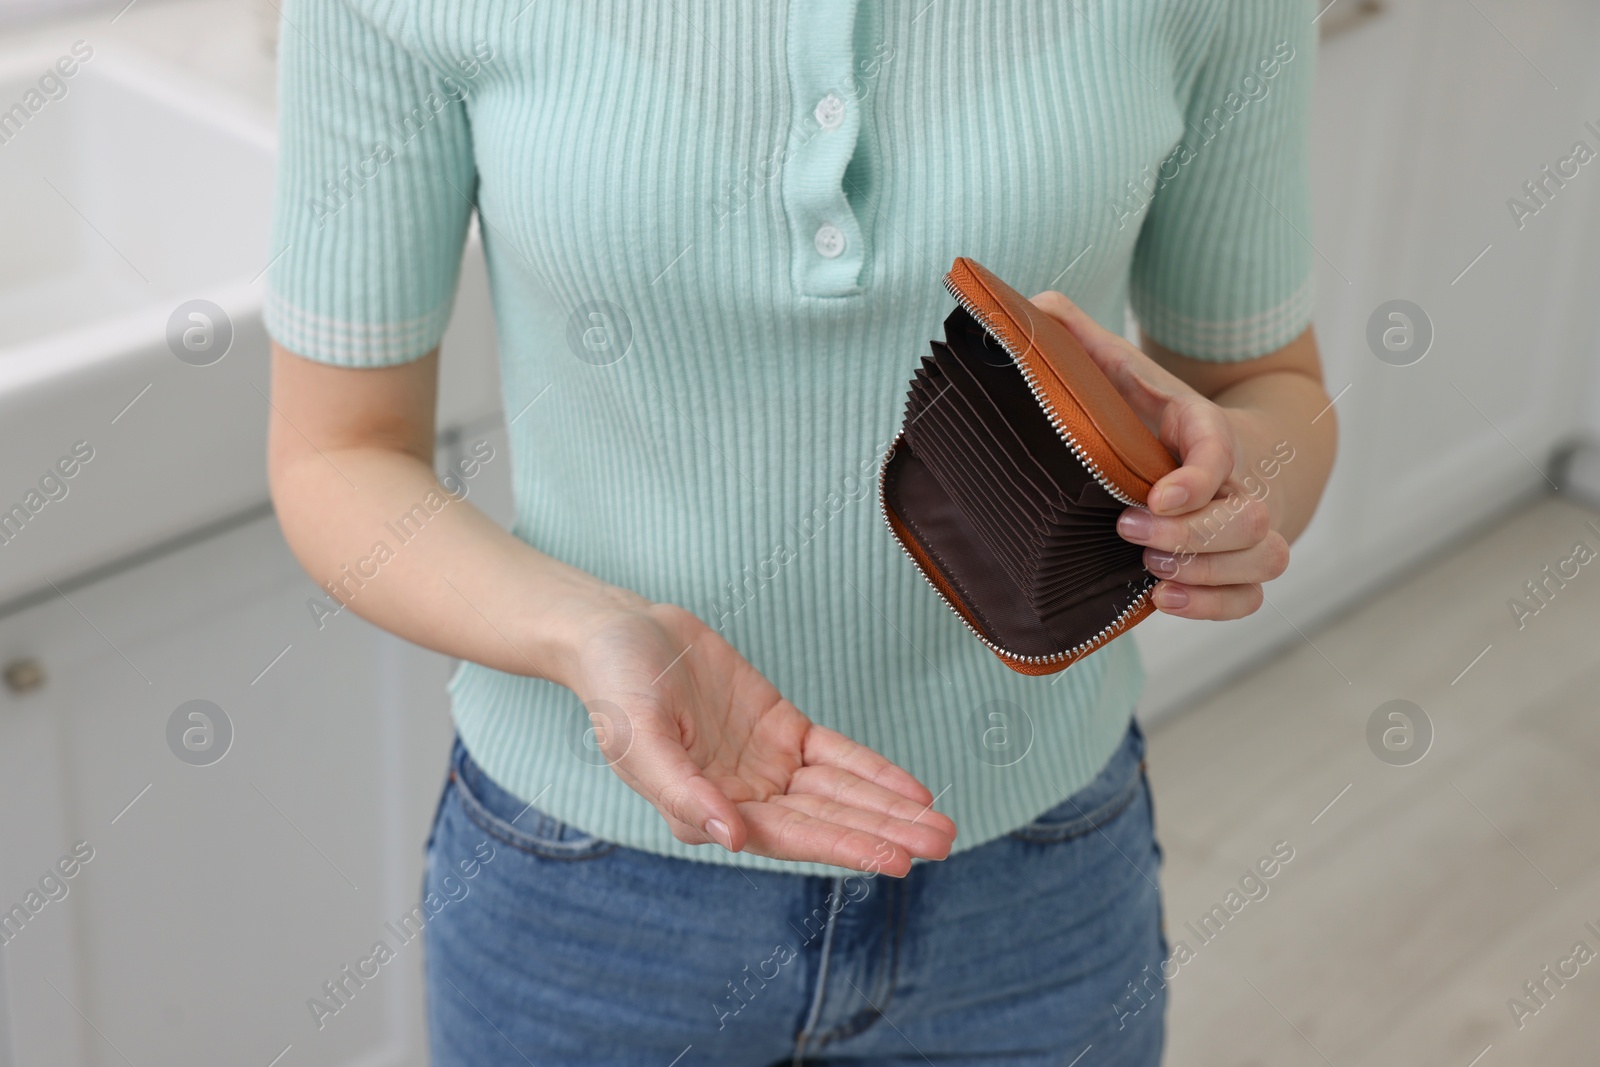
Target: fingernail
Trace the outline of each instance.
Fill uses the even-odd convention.
[[[1153,518],[1147,510],[1138,508],[1131,508],[1123,511],[1117,522],[1118,533],[1126,540],[1136,543],[1143,543],[1153,534]]]
[[[726,824],[717,819],[709,819],[704,826],[705,832],[726,849],[732,852],[731,834]]]
[[[1189,601],[1189,596],[1186,590],[1179,586],[1162,583],[1156,586],[1152,594],[1153,601],[1158,608],[1167,609],[1178,609],[1184,607]]]
[[[1169,553],[1150,550],[1145,553],[1146,567],[1153,573],[1169,578],[1177,576],[1179,567],[1175,556]]]
[[[1170,511],[1181,507],[1189,500],[1189,492],[1181,486],[1168,486],[1160,491],[1151,505],[1161,510]]]

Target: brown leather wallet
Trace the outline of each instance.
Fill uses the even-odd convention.
[[[1152,485],[1177,465],[1069,331],[978,263],[957,257],[944,282],[959,305],[945,320],[945,341],[933,341],[911,383],[903,424],[880,469],[880,506],[890,531],[943,600],[1009,668],[1031,676],[1058,672],[1131,628],[1153,611],[1148,592],[1158,579],[1142,566],[1142,548],[1119,537],[1115,521],[1126,506],[1144,504]]]

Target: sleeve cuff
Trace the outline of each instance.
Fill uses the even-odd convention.
[[[453,304],[453,294],[424,315],[404,321],[367,323],[344,320],[316,314],[293,304],[269,287],[263,311],[264,325],[269,335],[285,349],[314,361],[353,367],[372,367],[399,364],[422,357],[439,345],[449,320]]]
[[[1283,347],[1304,332],[1311,322],[1315,301],[1314,276],[1308,275],[1299,288],[1288,298],[1272,308],[1246,318],[1221,321],[1194,317],[1174,311],[1136,285],[1131,288],[1130,297],[1139,325],[1151,338],[1172,351],[1192,358],[1224,362],[1240,361],[1261,356]]]

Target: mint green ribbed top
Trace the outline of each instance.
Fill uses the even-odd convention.
[[[1217,361],[1250,358],[1282,346],[1307,328],[1312,305],[1307,129],[1315,41],[1310,0],[816,0],[807,4],[699,0],[286,0],[281,38],[280,150],[266,326],[281,345],[310,359],[360,368],[413,360],[438,345],[452,307],[464,237],[476,206],[492,284],[520,539],[608,581],[699,613],[805,712],[904,765],[934,791],[968,850],[1027,822],[1092,780],[1124,733],[1144,677],[1132,641],[1123,637],[1060,675],[1031,678],[1007,670],[945,606],[896,545],[877,511],[876,468],[900,421],[908,380],[953,305],[940,280],[956,255],[973,257],[1026,295],[1056,287],[1118,331],[1129,303],[1150,335],[1176,351]],[[809,873],[834,870],[685,845],[585,745],[588,718],[573,694],[557,685],[465,663],[449,683],[457,727],[472,756],[505,788],[578,828],[636,848],[700,860]]]

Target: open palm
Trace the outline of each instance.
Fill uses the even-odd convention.
[[[581,654],[574,689],[587,707],[601,748],[614,772],[658,809],[679,841],[696,844],[714,841],[732,850],[904,876],[914,856],[939,860],[948,855],[956,830],[951,819],[930,809],[934,795],[908,772],[838,732],[812,722],[718,634],[691,613],[671,605],[658,604],[622,614],[593,633]]]

